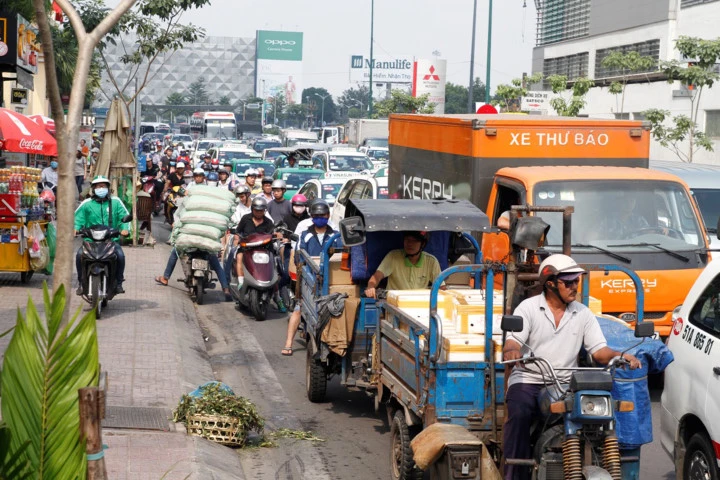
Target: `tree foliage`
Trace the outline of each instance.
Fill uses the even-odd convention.
[[[390,98],[375,103],[375,112],[373,115],[374,118],[386,118],[393,113],[411,113],[430,114],[434,112],[435,105],[429,102],[429,94],[425,94],[418,97],[414,97],[410,94],[398,89],[392,90]]]
[[[331,123],[336,121],[337,117],[337,107],[332,97],[326,89],[321,87],[312,87],[303,89],[302,96],[302,103],[309,105],[310,112],[314,114],[316,124],[320,123],[323,99],[320,97],[326,97],[324,101],[324,119],[326,123]]]
[[[211,103],[210,96],[208,92],[203,78],[200,77],[189,85],[186,94],[185,92],[186,103],[192,105],[207,105]]]
[[[573,117],[577,116],[586,104],[585,96],[594,85],[592,80],[585,78],[580,78],[573,80],[572,86],[570,86],[567,77],[563,75],[552,75],[545,78],[549,83],[554,94],[558,95],[550,100],[550,104],[559,116],[569,116]]]
[[[448,81],[445,88],[445,113],[450,114],[457,114],[468,113],[468,87],[458,84],[454,84]],[[484,102],[485,98],[485,86],[478,76],[474,79],[473,92],[473,102]]]
[[[684,64],[676,60],[660,62],[660,68],[667,77],[668,82],[672,83],[676,81],[686,88],[690,102],[689,115],[681,115],[671,116],[668,111],[652,109],[645,112],[647,119],[652,123],[652,135],[659,143],[672,151],[683,161],[691,163],[694,155],[700,148],[713,152],[713,144],[703,131],[699,129],[697,120],[699,111],[700,102],[704,89],[710,88],[720,79],[720,75],[715,71],[715,65],[720,59],[720,39],[707,40],[694,37],[680,36],[676,42],[675,47],[683,58],[692,59]]]
[[[624,113],[624,103],[626,86],[629,77],[640,72],[646,72],[657,66],[657,61],[652,57],[640,55],[637,51],[632,51],[625,53],[618,51],[612,51],[602,60],[601,65],[605,68],[619,72],[620,79],[612,82],[609,87],[609,92],[616,95],[621,94],[621,98],[619,112]]]
[[[521,98],[528,94],[528,87],[541,81],[543,77],[542,73],[536,73],[524,79],[518,78],[513,79],[510,84],[501,84],[496,87],[496,91],[495,98],[492,102],[493,104],[501,107],[502,111],[511,111],[515,112],[520,111]]]
[[[352,118],[363,118],[367,116],[367,112],[369,101],[369,88],[364,85],[360,85],[360,86],[347,89],[338,97],[338,105],[348,111],[348,116]],[[354,111],[354,116],[349,114],[353,111]]]
[[[25,316],[18,310],[16,327],[5,354],[1,379],[2,403],[2,416],[12,433],[9,445],[9,455],[27,461],[34,478],[55,480],[84,478],[87,465],[84,440],[79,433],[80,419],[78,389],[98,384],[99,356],[94,309],[78,321],[79,311],[66,327],[61,326],[66,304],[64,287],[60,288],[51,300],[46,284],[44,286],[44,309],[46,320],[42,320],[32,300],[28,299]]]

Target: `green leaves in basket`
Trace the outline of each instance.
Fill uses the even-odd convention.
[[[243,431],[247,432],[252,431],[262,434],[265,424],[265,420],[259,413],[256,406],[249,400],[241,396],[233,395],[222,389],[220,384],[216,383],[203,386],[199,397],[184,395],[173,413],[173,421],[188,424],[188,416],[197,415],[217,415],[234,417],[239,419]]]

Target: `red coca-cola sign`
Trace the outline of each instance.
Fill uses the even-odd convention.
[[[19,144],[20,148],[26,149],[34,151],[43,151],[43,141],[39,140],[29,140],[22,138],[24,139],[20,139]]]

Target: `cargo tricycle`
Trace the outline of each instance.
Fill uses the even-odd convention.
[[[522,231],[512,236],[514,249],[520,251],[522,262],[484,263],[475,235],[493,231],[485,214],[468,201],[440,200],[350,200],[346,216],[339,227],[344,247],[333,248],[335,238],[327,243],[320,257],[311,257],[303,249],[296,252],[302,324],[307,345],[306,386],[309,401],[324,402],[328,380],[337,375],[342,386],[363,389],[374,398],[376,411],[385,405],[391,432],[391,446],[388,452],[393,479],[424,478],[418,464],[431,472],[431,478],[500,478],[506,365],[501,361],[504,335],[500,321],[512,306],[513,292],[507,292],[508,283],[515,288],[528,283],[537,267],[535,252],[541,245],[546,228],[538,229],[537,221],[516,221],[512,227]],[[403,231],[423,231],[430,235],[425,250],[437,258],[443,271],[426,290],[391,290],[370,299],[363,295],[368,280],[388,252],[403,247]],[[629,275],[637,290],[637,325],[642,325],[642,288],[639,278],[630,270],[613,265],[587,266],[591,270],[620,271]],[[583,302],[589,304],[588,282],[583,283]],[[639,463],[638,455],[626,457],[624,461]],[[412,441],[425,428],[424,435]],[[539,465],[532,463],[537,474]]]

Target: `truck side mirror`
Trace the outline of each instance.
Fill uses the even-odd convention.
[[[503,315],[501,322],[501,330],[504,332],[521,332],[523,329],[523,317],[515,315]]]
[[[344,246],[350,247],[364,244],[366,240],[365,227],[361,218],[357,216],[343,218],[339,223],[339,227]]]
[[[636,323],[635,328],[634,336],[638,338],[643,338],[652,337],[655,332],[653,323],[648,321],[644,321]]]

